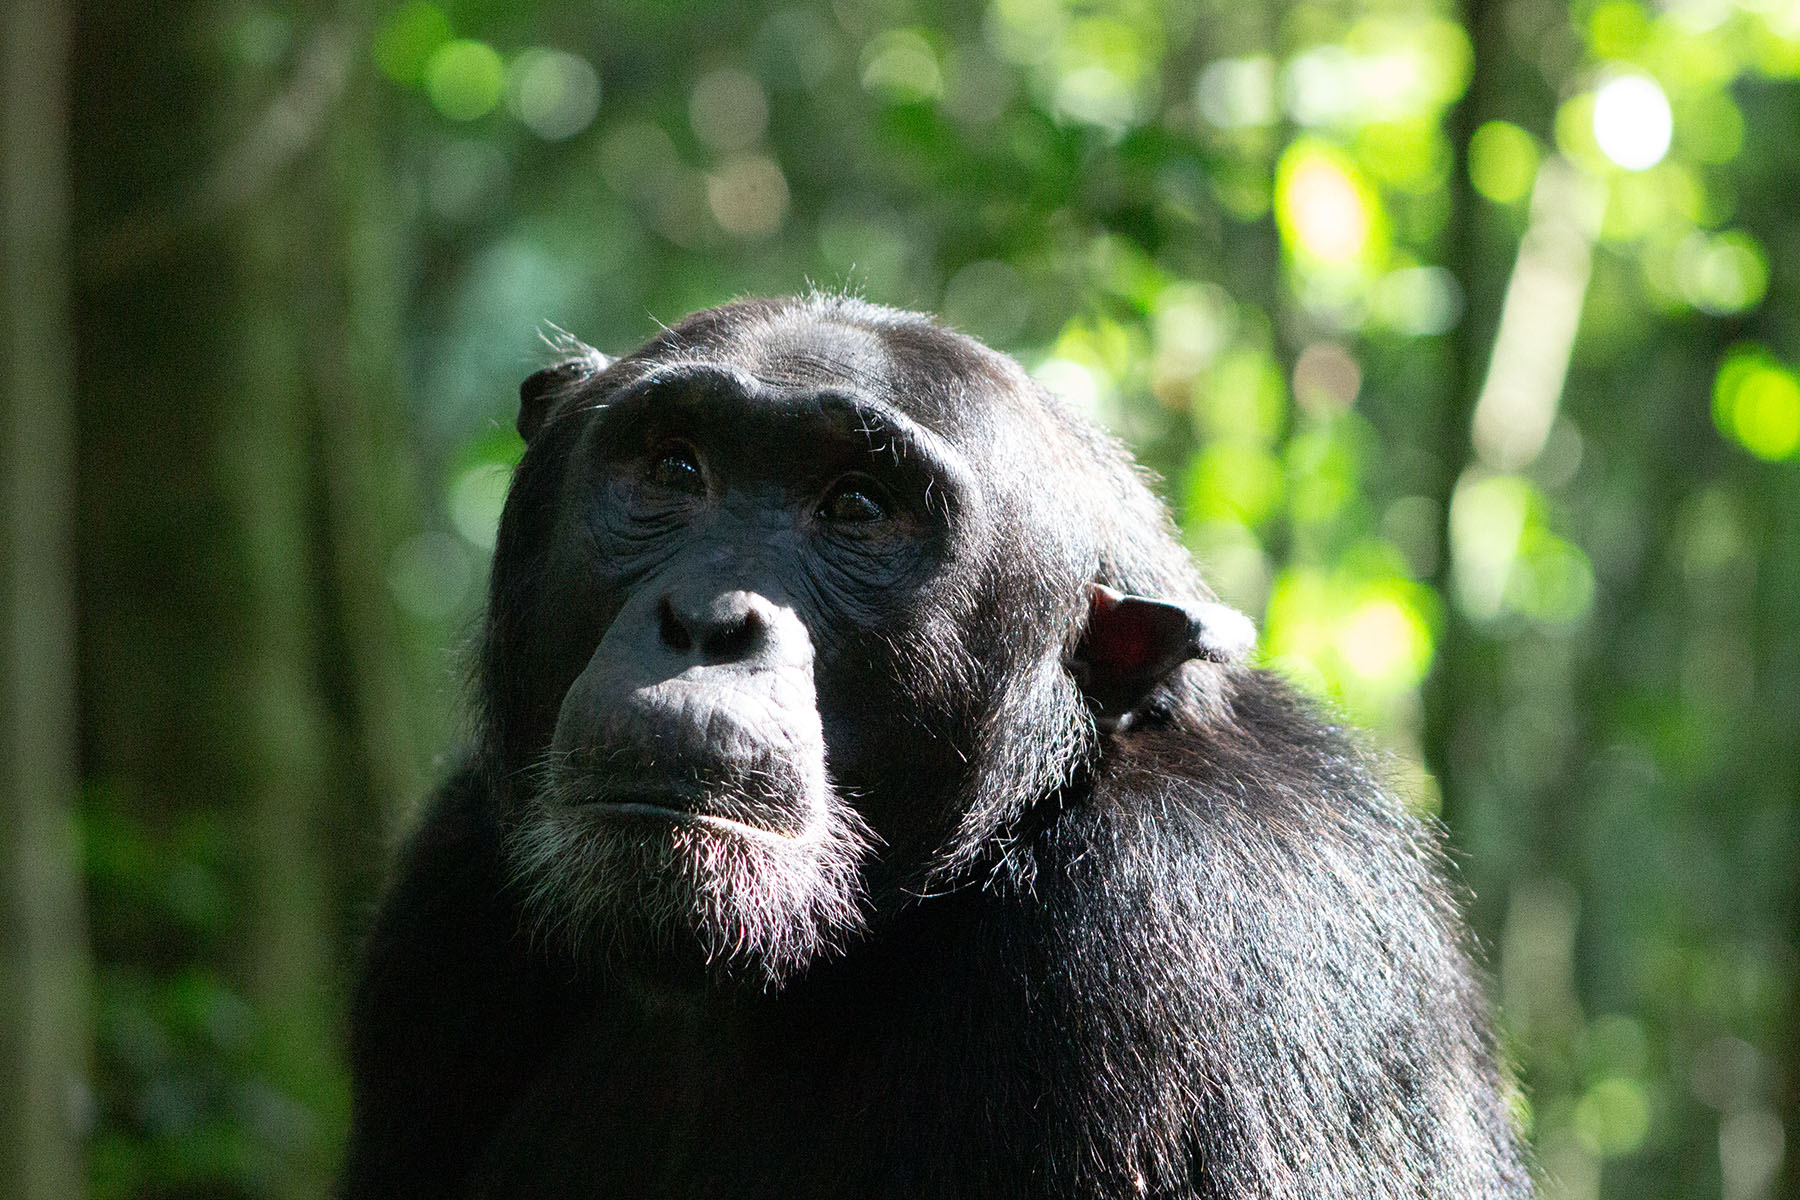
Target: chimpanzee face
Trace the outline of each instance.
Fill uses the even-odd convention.
[[[871,329],[804,316],[658,342],[590,377],[555,367],[556,396],[521,416],[529,445],[501,530],[486,664],[491,708],[507,718],[512,756],[533,781],[510,820],[512,870],[542,931],[574,952],[747,977],[771,986],[862,929],[871,882],[903,887],[981,839],[1025,798],[1052,791],[1095,732],[1079,681],[1099,679],[1080,646],[1103,645],[1111,657],[1157,653],[1156,678],[1191,656],[1187,610],[1093,592],[1095,551],[1081,540],[1079,475],[1069,475],[1071,510],[1051,518],[1057,457],[1041,399],[1007,359],[929,325],[911,329],[909,346]],[[1099,612],[1119,613],[1112,638],[1078,637]],[[1129,669],[1121,692],[1129,704],[1145,690]]]
[[[638,944],[662,960],[694,957],[773,982],[860,927],[865,863],[874,845],[918,843],[955,759],[954,707],[923,723],[901,661],[933,659],[967,697],[954,581],[965,564],[984,499],[960,448],[906,413],[881,384],[891,373],[883,351],[865,334],[821,328],[754,355],[618,364],[619,384],[585,396],[558,420],[578,427],[556,440],[562,475],[539,607],[559,628],[556,718],[538,769],[540,781],[512,835],[513,860],[541,922],[573,942]],[[857,780],[893,774],[893,756],[910,751],[920,787],[906,808],[874,811],[904,789],[857,786]],[[942,654],[894,653],[938,642]]]

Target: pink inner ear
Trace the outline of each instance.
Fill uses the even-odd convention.
[[[1152,669],[1178,651],[1188,640],[1188,621],[1183,611],[1175,606],[1130,596],[1096,585],[1092,591],[1085,658],[1095,667],[1112,673],[1125,674]]]
[[[1182,606],[1118,592],[1101,584],[1090,585],[1090,609],[1082,643],[1076,657],[1082,669],[1082,682],[1089,699],[1103,717],[1120,717],[1141,703],[1171,669],[1194,655],[1192,619]]]
[[[1088,659],[1110,670],[1127,672],[1142,669],[1149,664],[1153,656],[1153,635],[1146,622],[1132,619],[1131,606],[1096,589],[1091,610],[1088,640]]]
[[[1141,669],[1149,663],[1152,657],[1150,639],[1147,631],[1140,626],[1129,622],[1119,622],[1116,626],[1110,645],[1106,649],[1109,658],[1120,667],[1127,669]]]

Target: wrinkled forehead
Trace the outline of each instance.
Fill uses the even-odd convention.
[[[773,389],[785,391],[834,390],[862,396],[890,405],[933,431],[965,444],[993,433],[996,423],[1026,399],[1008,372],[1010,361],[972,342],[923,323],[870,327],[805,311],[781,313],[734,328],[714,350],[722,361],[742,369]]]
[[[743,330],[725,350],[725,358],[768,384],[787,390],[834,388],[887,396],[902,390],[899,386],[906,373],[880,335],[873,330],[832,322],[779,318],[758,328]]]

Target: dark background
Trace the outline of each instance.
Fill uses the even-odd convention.
[[[0,45],[4,739],[0,786],[0,1194],[21,1199],[322,1196],[346,1122],[341,1010],[357,940],[391,848],[457,740],[467,650],[510,462],[515,391],[557,326],[616,352],[701,305],[818,285],[930,311],[997,345],[1121,434],[1159,471],[1183,532],[1219,590],[1259,619],[1263,658],[1371,730],[1412,802],[1448,825],[1523,1090],[1519,1111],[1559,1198],[1800,1196],[1795,901],[1800,842],[1800,12],[1790,0],[1322,0],[991,0],[339,3],[7,0]]]

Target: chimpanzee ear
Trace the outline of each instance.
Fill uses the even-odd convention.
[[[605,369],[611,360],[598,352],[589,349],[579,357],[561,362],[538,371],[526,378],[520,385],[520,406],[517,418],[517,429],[528,444],[542,428],[555,402],[568,387]]]
[[[1256,632],[1248,617],[1219,602],[1206,602],[1184,605],[1125,594],[1102,584],[1089,585],[1089,608],[1086,627],[1070,665],[1102,721],[1118,721],[1142,704],[1152,690],[1182,663],[1197,658],[1220,663],[1238,662],[1254,647]]]

